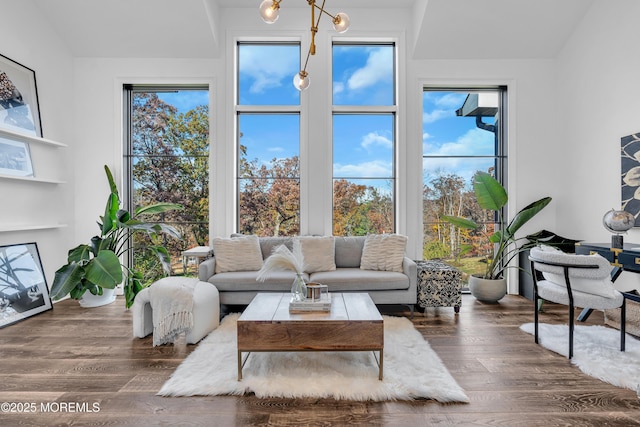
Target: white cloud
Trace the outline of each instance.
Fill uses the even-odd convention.
[[[447,156],[453,156],[462,155],[469,156],[492,153],[494,149],[494,133],[475,128],[469,130],[463,135],[459,137],[456,141],[443,143],[435,152],[429,154]]]
[[[267,49],[260,46],[243,46],[241,54],[242,56],[242,73],[248,75],[254,80],[249,90],[252,93],[262,93],[267,89],[283,86],[283,79],[293,79],[294,72],[290,71],[297,69],[297,57],[290,52],[286,47],[271,47]]]
[[[334,95],[338,94],[344,91],[345,87],[345,85],[341,82],[334,82],[333,89],[333,91]]]
[[[455,111],[451,110],[436,109],[431,112],[423,112],[423,123],[432,123],[444,118],[451,117],[455,116]]]
[[[432,137],[431,136],[431,135],[425,132],[422,137],[423,142]]]
[[[343,165],[338,163],[334,164],[334,176],[353,177],[388,177],[392,176],[392,164],[388,162],[376,160],[369,162],[365,162],[357,164],[349,164]]]
[[[470,185],[471,180],[476,171],[481,170],[487,170],[488,165],[493,161],[489,158],[447,157],[444,156],[469,156],[492,153],[494,148],[494,134],[480,129],[471,129],[461,136],[455,141],[444,143],[439,146],[432,144],[423,143],[424,152],[434,157],[425,158],[423,162],[424,171],[426,175],[425,179],[427,183],[438,174],[438,171],[443,171],[452,172],[464,179],[466,183]]]
[[[425,97],[430,100],[430,104],[432,104],[436,107],[431,111],[425,111],[423,114],[423,123],[432,123],[442,119],[455,116],[455,111],[462,106],[467,95],[466,93],[446,93],[442,95],[437,92],[425,92]]]
[[[355,71],[348,80],[348,88],[354,90],[363,89],[374,85],[380,81],[388,80],[393,74],[393,53],[392,49],[381,48],[371,50],[365,66]]]
[[[369,149],[370,146],[375,145],[382,146],[386,148],[392,148],[392,141],[388,138],[382,135],[377,132],[371,132],[366,135],[362,138],[361,146],[366,149]]]
[[[447,93],[446,95],[436,98],[434,103],[439,107],[448,109],[452,109],[456,110],[462,106],[466,98],[467,94],[465,93]]]

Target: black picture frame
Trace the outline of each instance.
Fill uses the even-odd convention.
[[[43,137],[40,114],[35,71],[5,56],[0,54],[0,128],[32,136]]]
[[[42,312],[52,309],[52,304],[36,242],[0,246],[0,328],[10,325]]]

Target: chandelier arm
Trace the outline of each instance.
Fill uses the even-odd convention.
[[[334,19],[337,17],[328,12],[324,9],[324,2],[322,7],[319,6],[314,3],[313,6],[318,9],[319,9],[321,13],[323,13],[329,16],[333,19]]]

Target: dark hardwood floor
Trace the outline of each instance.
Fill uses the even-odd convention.
[[[466,294],[460,313],[455,316],[452,308],[430,308],[415,315],[413,322],[471,398],[469,404],[443,404],[428,400],[388,402],[351,402],[328,399],[259,399],[253,396],[170,398],[155,396],[163,383],[195,346],[182,344],[152,347],[152,338],[132,339],[131,313],[125,309],[122,297],[109,306],[86,309],[69,300],[55,304],[54,309],[0,330],[0,402],[15,403],[9,407],[22,413],[6,412],[7,404],[0,405],[0,426],[55,425],[132,426],[166,425],[243,426],[265,425],[278,426],[306,425],[323,426],[450,426],[640,426],[640,400],[634,391],[618,388],[584,375],[565,358],[535,344],[532,337],[519,330],[520,325],[533,319],[532,302],[517,296],[507,296],[497,305],[482,304]],[[566,307],[546,304],[540,321],[552,323],[566,322]],[[586,324],[603,324],[603,313],[595,312]],[[409,315],[399,308],[383,314]]]

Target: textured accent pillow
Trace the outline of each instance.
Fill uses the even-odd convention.
[[[333,236],[300,236],[293,239],[293,250],[294,254],[301,250],[303,257],[304,272],[309,273],[324,271],[331,271],[336,270],[335,259],[335,244]]]
[[[407,240],[407,236],[396,234],[378,234],[374,235],[368,235],[365,240],[361,260],[360,269],[367,270],[386,271],[403,272],[403,263]]]
[[[215,273],[242,271],[256,271],[260,270],[263,264],[262,254],[258,237],[254,235],[249,236],[226,238],[214,238],[213,243],[213,249],[215,260]]]

